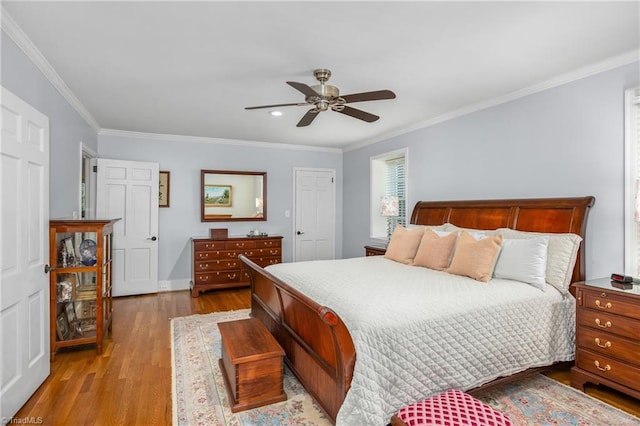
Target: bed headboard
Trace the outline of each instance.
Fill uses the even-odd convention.
[[[583,238],[572,277],[572,282],[585,280],[585,234],[588,211],[595,201],[593,196],[586,197],[565,198],[513,199],[462,201],[420,201],[415,205],[411,218],[411,224],[436,225],[451,223],[459,227],[483,229],[511,228],[516,230],[525,231],[551,233],[573,233],[579,235]]]

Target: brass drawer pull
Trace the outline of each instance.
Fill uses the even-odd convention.
[[[601,322],[599,318],[597,318],[596,317],[595,322],[598,327],[604,328],[608,328],[612,326],[611,322],[609,321],[603,324],[601,324]]]
[[[600,367],[600,365],[599,361],[595,360],[594,363],[595,367],[602,371],[609,371],[611,370],[611,366],[608,364],[607,363],[604,367]]]
[[[602,309],[611,309],[612,306],[610,302],[608,302],[604,305],[601,305],[601,304],[600,300],[596,300],[595,303],[596,306]]]
[[[231,274],[233,275],[228,275],[228,278],[231,279],[235,279],[236,275],[237,274]]]
[[[236,243],[236,247],[242,248],[242,246],[243,248],[245,244],[243,243]]]
[[[603,348],[608,348],[612,346],[612,343],[609,341],[603,344],[599,343],[601,342],[599,338],[595,338],[595,344],[600,347]]]

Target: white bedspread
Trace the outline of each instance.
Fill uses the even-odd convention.
[[[385,425],[403,404],[411,403],[450,388],[468,390],[498,377],[512,374],[534,366],[541,366],[574,359],[574,323],[575,299],[571,296],[564,296],[549,285],[544,292],[528,284],[507,280],[494,279],[487,283],[424,268],[402,265],[379,256],[350,259],[279,264],[268,267],[268,271],[322,304],[331,308],[340,316],[349,329],[356,348],[356,361],[351,387],[337,417],[337,425]]]

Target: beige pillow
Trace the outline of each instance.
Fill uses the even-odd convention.
[[[451,258],[451,254],[457,238],[457,233],[453,232],[445,236],[440,236],[432,230],[426,229],[422,238],[417,252],[413,261],[413,265],[426,267],[431,269],[440,270],[445,270],[449,265]]]
[[[400,225],[397,225],[392,235],[384,256],[385,258],[409,265],[414,259],[424,232],[424,228],[409,230]]]
[[[490,280],[492,276],[498,254],[500,250],[503,238],[502,235],[489,236],[478,241],[466,231],[461,231],[458,239],[452,261],[450,266],[446,271],[453,274],[467,276],[479,281],[486,282]]]

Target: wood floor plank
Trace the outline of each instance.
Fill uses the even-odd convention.
[[[114,302],[113,333],[106,339],[102,355],[96,355],[94,345],[61,349],[51,365],[51,375],[15,416],[16,418],[41,417],[44,425],[170,425],[172,421],[170,320],[175,317],[248,308],[250,304],[250,289],[233,289],[205,293],[197,298],[192,298],[189,291],[172,292],[150,295],[116,298]],[[587,393],[640,417],[640,401],[603,387],[587,386]],[[567,369],[553,372],[549,376],[565,384],[569,384],[569,374]]]

